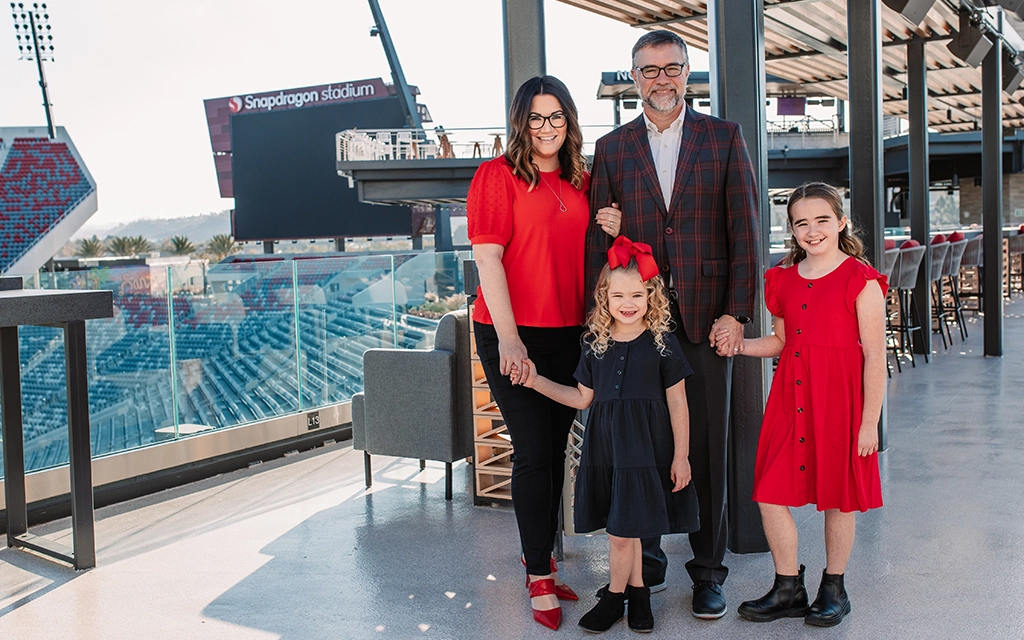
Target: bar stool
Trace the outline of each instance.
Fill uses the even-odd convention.
[[[899,319],[892,327],[898,338],[899,347],[904,353],[908,353],[913,367],[916,367],[912,341],[912,333],[923,331],[917,306],[914,297],[914,289],[916,285],[919,268],[928,247],[921,245],[915,240],[907,240],[901,245],[899,258],[894,266],[893,286],[897,291],[899,307]],[[925,351],[925,361],[929,363],[929,356]]]
[[[1012,235],[1007,238],[1007,256],[1009,263],[1008,268],[1007,297],[1012,296],[1013,290],[1024,291],[1024,225],[1021,225],[1021,229],[1017,235]]]
[[[958,290],[961,301],[974,298],[977,302],[977,309],[972,309],[977,313],[983,311],[983,298],[982,294],[984,265],[983,242],[983,233],[968,241],[961,262]]]
[[[891,286],[893,284],[893,272],[900,255],[899,249],[895,247],[895,241],[886,238],[884,252],[880,272],[887,277],[887,279]],[[892,324],[892,314],[889,310],[889,298],[896,299],[895,287],[890,286],[889,293],[886,299],[886,308],[885,312],[886,320],[886,342],[888,347],[892,349],[894,358],[899,372],[901,372],[901,366],[896,348],[895,335]],[[891,378],[891,367],[887,365],[887,372]]]
[[[930,268],[929,272],[932,302],[932,310],[931,319],[936,322],[938,331],[942,340],[944,349],[948,349],[952,341],[950,333],[948,344],[946,338],[949,330],[946,320],[947,313],[942,303],[941,284],[943,264],[949,249],[949,244],[944,234],[937,234],[931,241],[928,247],[928,256],[930,263]]]
[[[950,314],[953,320],[957,323],[962,342],[966,340],[968,334],[965,324],[963,310],[959,295],[959,273],[962,260],[968,241],[961,232],[957,231],[948,236],[949,248],[943,265],[942,276],[949,288],[949,295],[944,295],[945,285],[940,280],[940,298],[943,303],[945,311]],[[947,298],[951,304],[945,305]]]

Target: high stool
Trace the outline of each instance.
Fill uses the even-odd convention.
[[[972,305],[968,309],[977,313],[983,311],[983,298],[982,294],[984,262],[983,246],[983,234],[968,240],[961,262],[961,268],[959,276],[958,293],[962,303],[966,300],[976,300],[976,306]]]
[[[894,286],[897,290],[899,306],[899,320],[891,326],[896,333],[899,346],[902,351],[909,354],[912,367],[916,367],[912,341],[913,332],[923,332],[917,306],[914,297],[914,289],[916,285],[919,268],[928,247],[920,244],[910,239],[901,246],[899,259],[894,267]],[[926,363],[930,361],[927,350],[924,354]]]
[[[943,265],[950,246],[943,234],[937,234],[928,246],[928,256],[930,263],[929,275],[931,288],[932,304],[932,310],[931,319],[937,323],[937,330],[940,334],[944,349],[948,349],[952,342],[950,333],[948,344],[946,337],[950,332],[946,321],[947,313],[942,302],[941,284]]]
[[[939,282],[940,300],[944,305],[944,311],[951,315],[952,319],[957,323],[962,342],[966,340],[967,333],[962,306],[959,295],[959,273],[962,260],[968,241],[960,232],[955,232],[947,238],[949,242],[949,249],[943,264],[942,277],[946,283]],[[947,284],[949,292],[948,296],[943,293]],[[949,305],[944,303],[949,300]]]
[[[889,299],[896,300],[897,296],[893,275],[897,268],[900,256],[900,250],[894,247],[888,248],[889,241],[885,241],[887,246],[884,252],[881,267],[881,273],[886,276],[889,283],[889,294],[886,299],[886,343],[893,353],[898,371],[901,372],[901,365],[899,358],[895,333],[892,322],[893,316],[889,309]],[[887,364],[887,373],[891,378],[891,367]]]
[[[1024,291],[1024,225],[1021,225],[1022,229],[1018,235],[1012,235],[1007,238],[1007,256],[1009,263],[1007,285],[1007,297],[1010,297],[1015,290],[1020,291]]]

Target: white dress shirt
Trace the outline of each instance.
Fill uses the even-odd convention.
[[[685,104],[678,117],[662,132],[650,121],[645,112],[643,116],[646,124],[651,151],[665,203],[666,209],[671,206],[672,193],[680,149],[683,124],[686,110]]]

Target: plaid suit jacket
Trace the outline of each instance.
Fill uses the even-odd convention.
[[[754,171],[738,124],[695,112],[687,106],[671,203],[664,203],[643,115],[599,139],[596,145],[590,195],[591,212],[618,202],[622,215],[621,233],[632,240],[650,244],[666,283],[671,272],[685,334],[693,344],[707,341],[713,322],[723,314],[753,316],[753,307],[759,282],[757,253],[758,201]],[[593,216],[588,229],[586,281],[592,293],[601,269],[607,262],[607,251],[613,239],[596,226]]]

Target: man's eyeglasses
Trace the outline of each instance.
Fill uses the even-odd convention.
[[[565,126],[566,122],[566,117],[563,112],[559,111],[553,113],[548,116],[542,116],[536,113],[530,113],[528,117],[528,127],[533,130],[543,129],[545,121],[549,122],[553,128],[561,128]]]
[[[679,77],[682,73],[685,65],[673,63],[662,67],[651,65],[636,69],[647,79],[656,79],[663,70],[667,77]]]

